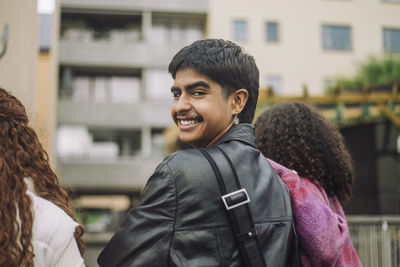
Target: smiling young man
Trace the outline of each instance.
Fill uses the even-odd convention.
[[[198,41],[180,50],[174,57],[169,66],[169,71],[175,80],[171,90],[174,100],[171,110],[171,115],[179,130],[180,141],[191,144],[193,148],[171,154],[159,165],[148,181],[144,190],[140,206],[132,209],[122,226],[98,257],[99,266],[249,266],[247,257],[254,258],[254,249],[247,250],[248,254],[243,254],[243,245],[249,247],[256,246],[261,264],[256,266],[295,266],[294,231],[289,192],[262,154],[256,149],[252,122],[257,101],[258,91],[259,72],[253,57],[247,54],[238,46],[232,42],[216,39]],[[201,149],[211,152],[220,149],[227,155],[235,169],[242,188],[248,195],[250,202],[246,204],[254,222],[253,228],[242,235],[235,236],[231,227],[232,221],[228,218],[226,209],[232,207],[222,201],[220,187],[212,167]],[[221,173],[227,174],[226,164],[220,167]],[[244,209],[244,204],[230,212],[239,214],[239,208]],[[240,217],[237,224],[247,220]]]
[[[179,129],[179,137],[181,141],[191,144],[194,148],[206,147],[212,144],[228,131],[233,126],[233,117],[241,112],[248,98],[248,92],[244,89],[240,89],[227,96],[221,86],[216,82],[204,75],[191,68],[186,68],[177,72],[175,76],[175,82],[171,90],[174,97],[174,102],[171,111],[172,117]]]

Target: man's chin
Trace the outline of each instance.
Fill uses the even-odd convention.
[[[179,138],[180,142],[184,143],[191,147],[196,148],[200,147],[198,141],[193,139],[194,138],[187,137],[189,136],[180,135]]]
[[[192,143],[193,143],[191,139],[180,136],[179,135],[179,140],[183,143],[185,143],[189,145],[193,146]]]

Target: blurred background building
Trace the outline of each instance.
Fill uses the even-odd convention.
[[[306,96],[320,96],[325,94],[327,88],[336,83],[337,77],[351,77],[356,75],[360,65],[371,57],[400,59],[400,0],[331,0],[297,1],[255,0],[249,1],[229,0],[209,0],[207,37],[230,39],[239,43],[255,58],[260,70],[260,86],[265,89],[269,86],[275,98],[266,99],[259,106],[259,112],[275,103],[293,101],[293,96],[299,96],[296,100],[314,104],[323,110],[329,110],[328,116],[339,125],[353,158],[356,170],[356,179],[351,202],[345,208],[348,217],[353,241],[365,266],[400,266],[400,221],[398,216],[400,212],[400,157],[397,148],[400,125],[395,117],[399,118],[398,105],[391,105],[391,100],[384,102],[388,111],[390,106],[391,119],[376,108],[374,102],[362,96],[364,92],[358,92],[359,99],[354,102],[324,99],[314,100]],[[376,90],[369,88],[369,93],[391,93],[395,87],[394,96],[398,96],[400,72],[397,72],[397,85],[393,84],[384,88],[377,86]],[[358,118],[350,121],[351,113]],[[369,215],[364,218],[359,215]],[[385,70],[390,73],[391,68]]]
[[[12,90],[26,104],[27,112],[33,115],[36,109],[36,93],[35,89],[37,64],[37,45],[38,41],[37,34],[37,24],[38,18],[36,10],[36,1],[27,1],[23,6],[11,0],[2,0],[0,4],[0,86]]]
[[[307,86],[311,95],[319,95],[323,93],[326,85],[333,81],[336,76],[353,75],[357,64],[372,55],[379,55],[400,52],[400,20],[398,15],[400,10],[399,0],[311,0],[295,1],[259,0],[244,1],[236,0],[211,0],[209,5],[208,36],[229,39],[239,43],[245,47],[248,52],[254,56],[260,69],[260,83],[262,87],[272,86],[276,94],[291,95],[301,94],[303,85]]]
[[[71,185],[80,190],[86,191],[111,190],[131,192],[140,190],[158,162],[164,157],[162,134],[165,128],[171,125],[169,109],[172,100],[169,89],[172,84],[172,79],[166,70],[172,55],[178,51],[181,47],[204,37],[207,4],[203,1],[94,1],[84,1],[62,0],[60,8],[59,58],[58,63],[59,71],[57,121],[57,145],[58,165],[61,176],[66,177]]]
[[[365,266],[400,266],[400,179],[399,132],[400,124],[398,90],[393,95],[390,112],[395,117],[383,116],[372,99],[359,94],[356,102],[343,102],[343,98],[332,98],[313,101],[311,96],[324,96],[328,87],[335,83],[336,77],[349,77],[355,75],[358,65],[371,57],[400,58],[400,0],[315,0],[287,2],[275,0],[228,1],[224,0],[38,0],[38,14],[35,1],[22,4],[9,0],[3,0],[0,5],[0,86],[12,90],[27,106],[32,121],[51,157],[51,161],[64,187],[70,191],[86,230],[85,239],[88,245],[86,259],[89,266],[96,266],[96,257],[116,229],[129,208],[138,204],[140,192],[156,166],[167,153],[166,147],[174,134],[169,111],[172,99],[169,89],[173,82],[167,71],[167,65],[178,50],[196,40],[209,37],[228,39],[238,43],[254,56],[260,69],[261,95],[269,94],[272,98],[261,98],[258,113],[273,104],[294,99],[315,104],[339,125],[354,159],[357,175],[353,200],[346,208],[353,241]],[[365,118],[350,121],[347,114],[356,109]],[[388,89],[389,95],[396,83]]]
[[[89,234],[85,240],[90,244],[88,248],[88,258],[95,258],[111,235],[129,207],[137,204],[140,191],[155,168],[165,155],[163,133],[166,128],[171,126],[170,109],[173,100],[169,89],[172,85],[172,79],[166,70],[173,55],[182,47],[205,37],[207,1],[199,0],[155,1],[120,1],[61,0],[60,4],[59,51],[57,65],[58,69],[57,136],[57,171],[64,184],[72,187],[79,197],[78,202],[81,209],[82,219]]]

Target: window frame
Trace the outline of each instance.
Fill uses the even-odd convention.
[[[281,42],[280,27],[280,23],[277,21],[271,20],[269,20],[265,22],[265,41],[268,43],[277,43]],[[270,39],[270,34],[269,28],[268,26],[273,24],[276,25],[276,39]]]
[[[266,89],[269,87],[271,87],[275,95],[282,95],[283,85],[283,80],[282,75],[281,75],[274,73],[268,73],[263,76],[264,82],[264,86],[262,86]],[[269,84],[269,79],[276,79],[273,83],[277,81],[279,81],[279,88],[274,88],[270,82]]]
[[[241,42],[245,42],[249,40],[249,34],[248,29],[249,31],[248,22],[246,19],[241,19],[237,18],[239,19],[233,19],[232,24],[232,37],[234,41]],[[237,35],[236,28],[237,30],[237,23],[243,23],[244,27],[244,32],[243,36],[241,36]]]
[[[392,47],[392,37],[393,36],[389,35],[390,37],[389,42],[390,40],[390,49],[387,50],[387,46],[386,39],[387,34],[385,34],[385,31],[394,31],[398,32],[399,36],[399,41],[400,39],[400,27],[391,27],[383,26],[382,29],[382,38],[383,52],[386,53],[392,53],[399,54],[400,52],[400,44],[399,42],[399,47],[397,50],[393,50]]]
[[[354,47],[353,38],[353,27],[349,24],[326,23],[325,23],[321,23],[321,42],[322,50],[326,51],[345,52],[349,52],[353,51]],[[348,30],[349,36],[349,44],[348,48],[335,48],[332,43],[330,46],[326,46],[325,37],[325,29],[326,29],[329,28],[331,29],[334,28],[338,29],[339,28],[345,29],[346,27]]]
[[[400,0],[382,0],[380,1],[384,4],[400,4]]]

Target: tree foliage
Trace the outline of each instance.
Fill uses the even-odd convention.
[[[335,91],[335,88],[339,88],[343,91],[358,91],[367,86],[374,86],[392,83],[395,82],[400,82],[400,58],[391,57],[389,58],[381,58],[371,57],[365,62],[359,65],[355,76],[350,78],[342,77],[337,78],[334,82],[325,88],[327,93],[331,93]]]

